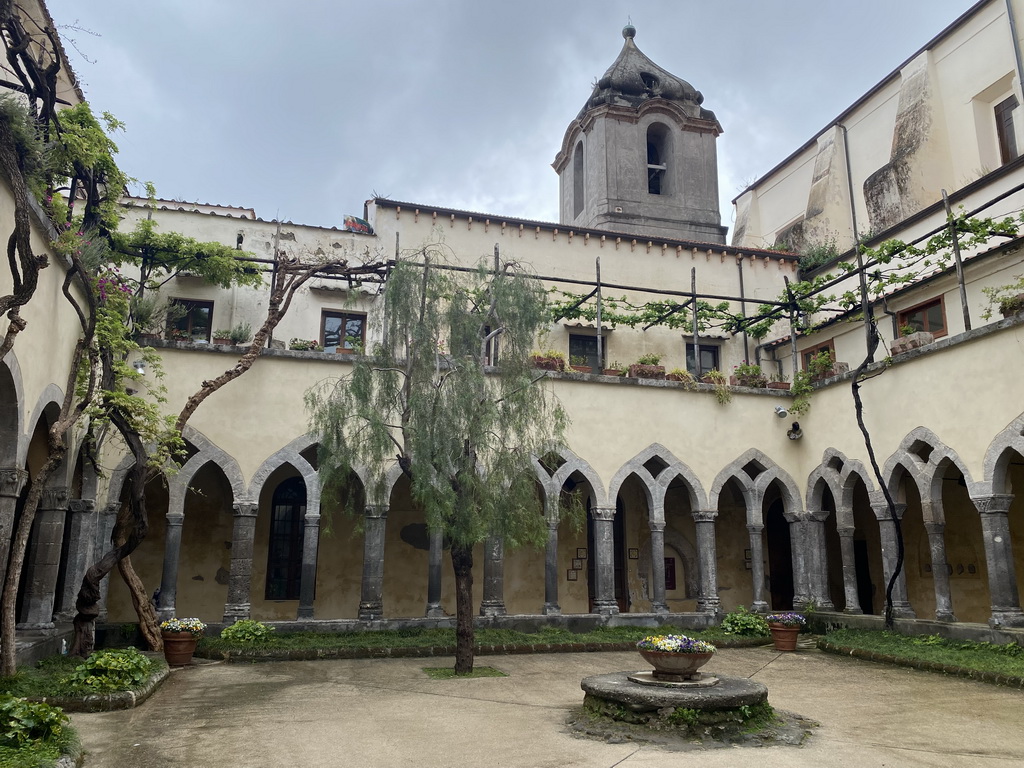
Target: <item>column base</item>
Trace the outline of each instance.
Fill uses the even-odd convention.
[[[904,601],[896,602],[894,600],[893,609],[893,617],[900,619],[916,619],[917,617],[915,612],[909,603]]]
[[[769,607],[767,603],[762,600],[755,600],[752,604],[752,611],[755,613],[765,614],[769,613]]]
[[[46,631],[55,629],[55,624],[52,622],[25,622],[16,624],[16,630],[21,631]]]
[[[1004,627],[1024,627],[1024,613],[1019,609],[1011,609],[1007,610],[994,610],[991,617],[988,622],[989,626],[994,629]]]
[[[863,615],[863,610],[859,607],[847,607],[843,609],[842,613],[850,615]]]
[[[666,603],[653,602],[651,608],[651,612],[658,615],[666,615],[670,612],[668,607]]]
[[[308,620],[314,619],[314,607],[310,605],[311,606],[306,606],[300,605],[297,612],[297,620],[310,619]]]
[[[480,614],[482,616],[501,616],[508,615],[503,601],[485,601],[481,603]]]
[[[428,618],[445,618],[447,615],[439,603],[434,603],[432,604],[428,604],[425,615]]]
[[[556,603],[545,603],[542,609],[542,615],[550,615],[557,616],[562,614],[560,606]]]
[[[951,612],[936,612],[935,621],[942,622],[952,623],[957,621],[955,615]]]
[[[600,615],[615,615],[619,614],[619,608],[617,602],[613,601],[595,601],[593,612]]]
[[[696,603],[697,611],[701,613],[716,615],[721,612],[721,606],[720,599],[716,597],[711,598],[699,598]]]
[[[823,600],[817,603],[817,609],[827,611],[834,611],[835,607],[833,602],[830,600]]]
[[[360,603],[358,611],[358,618],[365,621],[378,620],[383,618],[383,607],[381,602],[368,602],[366,603]]]
[[[162,607],[157,610],[159,620],[162,621],[160,622],[174,618],[176,613],[175,606],[171,605],[172,606]]]
[[[250,615],[251,607],[249,603],[238,603],[230,604],[225,605],[223,617],[223,623],[228,624],[233,624],[238,621],[249,619]]]

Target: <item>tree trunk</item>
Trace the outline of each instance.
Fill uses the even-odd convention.
[[[118,563],[118,569],[129,589],[133,605],[139,618],[139,624],[141,632],[149,650],[154,651],[163,651],[163,646],[158,617],[151,600],[141,579],[134,570],[129,556],[125,555]]]
[[[456,651],[454,672],[458,675],[472,674],[474,666],[474,620],[472,598],[473,574],[472,576],[473,558],[472,546],[453,543],[450,550],[455,579],[456,597]]]

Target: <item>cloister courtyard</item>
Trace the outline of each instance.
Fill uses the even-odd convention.
[[[428,679],[423,667],[451,665],[448,658],[371,659],[233,664],[203,660],[177,670],[141,707],[119,712],[71,715],[85,749],[88,768],[159,768],[163,766],[246,767],[314,766],[379,767],[495,766],[609,768],[700,766],[812,767],[925,766],[988,768],[1024,765],[1024,730],[1021,726],[1021,690],[802,649],[795,653],[780,653],[768,647],[720,650],[706,668],[710,673],[750,678],[767,685],[772,706],[817,722],[803,746],[729,747],[711,749],[586,738],[573,734],[565,723],[583,702],[580,680],[591,675],[642,668],[643,663],[634,652],[566,653],[477,657],[477,664],[495,667],[508,677],[441,680]]]

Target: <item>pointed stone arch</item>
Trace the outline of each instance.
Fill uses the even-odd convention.
[[[1024,414],[1016,418],[994,438],[987,448],[984,463],[984,482],[978,484],[977,493],[972,489],[972,495],[1006,494],[1008,468],[1014,453],[1024,458]]]
[[[23,421],[23,411],[25,407],[25,397],[20,366],[12,349],[0,362],[0,467],[23,467],[27,450],[26,430]]]
[[[676,477],[680,477],[687,487],[692,509],[697,510],[705,509],[707,501],[703,487],[693,471],[660,443],[653,443],[624,464],[616,473],[609,484],[608,499],[615,499],[622,484],[630,474],[636,474],[643,484],[651,509],[663,509],[664,498],[669,485]],[[658,459],[664,466],[654,475],[646,465],[654,459]]]
[[[252,476],[248,487],[247,498],[257,501],[265,484],[272,473],[285,464],[291,465],[302,477],[306,487],[307,499],[307,508],[315,504],[319,508],[320,488],[318,474],[302,453],[318,441],[304,434],[289,443],[266,459]]]
[[[782,496],[787,508],[787,514],[797,514],[802,511],[802,497],[793,479],[765,454],[757,449],[750,449],[720,471],[713,484],[709,499],[709,508],[717,509],[721,493],[729,479],[735,479],[743,494],[748,512],[748,523],[759,523],[762,521],[750,519],[754,510],[762,499],[765,491],[772,482],[778,481]]]

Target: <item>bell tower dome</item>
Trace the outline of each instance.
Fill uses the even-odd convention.
[[[724,244],[726,229],[721,224],[718,196],[716,139],[723,130],[713,112],[702,108],[703,95],[686,82],[653,63],[634,43],[636,29],[630,24],[623,29],[624,45],[618,57],[598,82],[582,110],[568,128],[553,166],[560,179],[560,224],[619,232]]]

